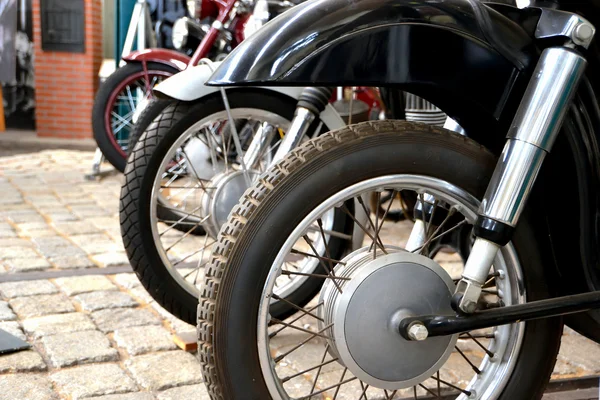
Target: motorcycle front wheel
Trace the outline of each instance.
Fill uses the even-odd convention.
[[[244,196],[221,230],[201,291],[198,326],[199,354],[207,387],[212,400],[263,399],[443,399],[540,399],[552,371],[559,347],[562,328],[562,319],[545,319],[414,341],[405,340],[394,326],[405,315],[451,314],[450,300],[464,267],[459,248],[443,237],[459,230],[469,233],[496,161],[494,156],[474,141],[440,128],[395,121],[362,123],[330,133],[306,143],[268,171]],[[287,258],[306,244],[302,233],[332,210],[352,214],[347,202],[375,192],[379,202],[403,191],[414,192],[434,208],[423,245],[408,252],[404,249],[413,224],[407,220],[393,225],[373,212],[369,222],[360,226],[365,236],[363,247],[342,258],[328,257],[329,273],[322,274],[323,288],[306,306],[297,305],[298,313],[281,322],[269,313],[275,279],[288,272]],[[511,241],[493,262],[481,301],[482,306],[500,307],[549,297],[543,266],[545,256],[525,212]],[[390,209],[390,204],[377,204],[376,209]],[[443,251],[432,243],[444,243]]]
[[[233,138],[229,117],[219,92],[192,102],[171,102],[150,125],[136,145],[126,167],[120,202],[120,216],[122,237],[130,263],[144,286],[157,302],[168,311],[188,323],[195,324],[200,285],[215,239],[231,208],[235,205],[250,182],[257,179],[275,153],[292,120],[296,106],[295,100],[271,92],[241,89],[227,91],[231,116],[234,121],[242,149],[241,156]],[[272,310],[274,317],[283,318],[296,311],[290,304],[303,304],[319,290],[322,280],[309,276],[283,276],[278,283],[278,290],[281,300],[273,302]],[[322,237],[315,226],[306,233],[312,239],[317,250],[323,251],[325,240],[336,258],[351,247],[351,237],[344,232],[352,224],[344,217],[331,213],[322,219],[326,237]],[[253,165],[246,165],[247,175],[240,163],[260,130],[270,132]],[[319,267],[319,259],[307,256],[303,252],[294,255],[292,262],[298,266],[298,272],[311,273]],[[329,130],[318,119],[309,130],[310,134]]]
[[[108,162],[115,167],[118,171],[123,172],[127,161],[129,137],[134,125],[134,117],[141,112],[140,107],[144,107],[153,98],[152,88],[161,81],[179,72],[176,68],[164,64],[149,62],[145,67],[140,63],[129,63],[119,68],[114,72],[101,84],[94,100],[92,111],[92,126],[94,138],[98,147],[102,152]]]

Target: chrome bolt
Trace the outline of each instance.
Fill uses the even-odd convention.
[[[584,23],[578,25],[575,29],[574,34],[575,38],[580,41],[585,42],[589,40],[593,37],[594,33],[594,30],[592,26],[588,24]]]
[[[408,336],[411,340],[416,341],[421,341],[425,340],[428,336],[428,331],[426,327],[420,322],[415,322],[410,325],[410,326],[408,330]]]

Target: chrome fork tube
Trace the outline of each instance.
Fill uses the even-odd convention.
[[[482,286],[487,278],[494,259],[499,249],[508,242],[523,210],[545,156],[550,151],[559,131],[587,63],[579,53],[567,47],[555,47],[544,50],[533,74],[507,136],[508,140],[500,157],[481,204],[479,216],[474,228],[476,239],[464,269],[463,276],[457,287],[455,302],[462,311],[469,313],[475,311]]]
[[[302,139],[314,120],[325,108],[333,92],[334,88],[326,87],[306,87],[300,95],[294,117],[288,130],[285,134],[273,159],[271,165],[279,161],[283,158],[293,149],[298,146]]]
[[[298,146],[298,145],[314,120],[316,115],[309,109],[302,107],[297,107],[290,127],[284,136],[279,146],[275,155],[272,160],[271,165],[279,161],[283,158],[293,149]]]

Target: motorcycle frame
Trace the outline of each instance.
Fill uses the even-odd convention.
[[[378,85],[390,90],[407,90],[435,104],[461,125],[469,136],[497,154],[501,151],[507,132],[543,49],[567,43],[566,38],[539,35],[536,41],[536,29],[544,9],[532,7],[521,10],[505,4],[484,4],[471,0],[422,1],[418,3],[406,0],[380,0],[356,3],[345,0],[319,0],[303,4],[274,21],[238,47],[232,57],[228,57],[210,80],[209,85],[260,85],[264,86],[295,85],[345,86]],[[596,72],[600,66],[597,45],[593,42],[591,48],[583,53],[589,64],[583,81],[569,110],[553,151],[547,156],[525,211],[535,221],[536,237],[544,248],[548,277],[555,294],[563,295],[600,288],[598,242],[600,227],[598,220],[600,184],[599,159],[600,112],[594,89],[599,82]],[[544,201],[549,192],[556,196],[556,173],[569,189],[559,191],[565,198],[567,212],[577,209],[575,217],[552,218],[557,206]],[[561,9],[583,15],[597,25],[594,4],[567,4]],[[573,325],[598,325],[600,321],[588,314],[578,314],[568,318]],[[298,12],[304,17],[289,24]]]

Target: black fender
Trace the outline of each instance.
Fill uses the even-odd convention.
[[[310,0],[277,17],[233,51],[209,79],[209,85],[357,86],[376,86],[406,90],[431,101],[459,122],[465,129],[487,127],[512,116],[539,54],[524,21],[535,11],[482,3],[478,0]]]

